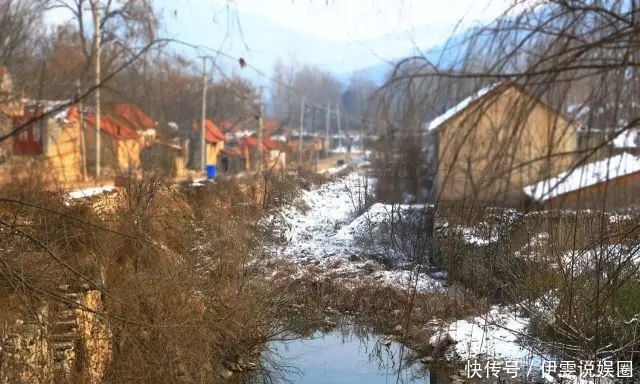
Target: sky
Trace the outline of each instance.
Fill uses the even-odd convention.
[[[508,4],[505,0],[484,1],[456,0],[438,1],[428,0],[295,0],[236,0],[233,7],[242,13],[249,13],[259,15],[277,25],[287,27],[293,30],[330,41],[349,41],[376,38],[392,33],[398,33],[409,31],[413,28],[431,25],[453,25],[464,18],[467,22],[486,21],[496,16],[505,9]],[[227,5],[221,0],[212,0],[212,4]]]
[[[454,34],[475,25],[488,23],[509,8],[513,0],[155,0],[165,26],[162,34],[188,43],[220,50],[233,57],[241,57],[264,73],[270,73],[277,59],[318,66],[346,79],[351,72],[359,71],[441,45]],[[232,63],[220,58],[219,68],[226,72],[238,70]],[[66,15],[58,13],[50,16],[51,23],[63,21]],[[189,49],[182,49],[186,54],[201,55]],[[255,80],[261,75],[253,73],[247,76]]]
[[[471,26],[490,22],[509,8],[513,0],[233,0],[185,0],[178,2],[170,0],[159,0],[167,26],[167,33],[176,38],[222,50],[234,56],[240,56],[265,72],[270,72],[276,59],[320,66],[338,75],[360,70],[440,45],[456,32],[460,32]]]

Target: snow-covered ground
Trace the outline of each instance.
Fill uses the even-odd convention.
[[[516,360],[520,362],[528,362],[539,357],[529,349],[522,346],[518,343],[519,336],[526,333],[530,319],[517,316],[515,307],[507,307],[493,306],[487,314],[470,319],[457,320],[447,325],[436,325],[437,330],[431,339],[432,344],[436,344],[447,336],[456,343],[449,357],[455,357],[465,360],[482,358],[497,360]]]
[[[279,241],[277,245],[272,246],[267,250],[272,258],[292,263],[299,269],[293,276],[302,276],[309,266],[322,275],[354,281],[369,279],[384,284],[408,289],[412,273],[409,270],[384,266],[376,261],[367,245],[368,234],[390,216],[391,206],[376,204],[358,218],[355,214],[359,199],[364,199],[365,181],[359,173],[351,173],[345,177],[324,184],[310,191],[304,191],[298,201],[284,207],[276,213],[266,218],[264,223]],[[443,289],[443,282],[421,273],[416,287],[421,291],[430,291]]]
[[[321,171],[319,173],[323,174],[327,174],[332,175],[342,172],[348,168],[348,165],[346,164],[328,168]]]
[[[86,198],[105,193],[114,191],[116,186],[110,185],[105,185],[103,186],[91,187],[80,189],[74,190],[67,193],[66,196],[70,199],[79,199]]]
[[[380,252],[397,259],[396,251],[380,245],[392,213],[406,216],[430,208],[423,205],[400,204],[392,205],[377,203],[372,205],[361,215],[356,214],[357,202],[364,194],[364,178],[356,172],[308,191],[303,191],[301,197],[265,219],[263,223],[279,241],[268,247],[268,265],[272,266],[271,275],[295,280],[310,276],[330,278],[344,282],[374,281],[378,284],[408,289],[412,272],[404,268],[401,260],[385,266],[378,261]],[[531,318],[521,315],[517,305],[503,306],[495,305],[486,313],[450,322],[432,321],[425,325],[434,332],[431,342],[435,344],[444,339],[454,340],[454,344],[447,357],[453,360],[516,361],[522,369],[532,368],[533,374],[540,375],[541,362],[555,358],[540,353],[527,341]],[[496,224],[492,221],[482,222],[475,226],[468,226],[452,223],[437,223],[437,231],[457,236],[468,245],[483,247],[498,241],[503,226],[513,222],[517,216],[515,212],[499,212],[494,213]],[[424,293],[445,290],[446,272],[420,273],[417,289]],[[515,253],[515,257],[530,258],[548,238],[548,233],[542,232]],[[552,313],[555,306],[552,292],[549,297],[538,299],[534,306],[539,316]],[[563,376],[567,383],[593,383],[575,376]],[[548,382],[556,382],[552,376],[544,375]],[[274,260],[284,263],[269,263]]]
[[[561,364],[562,360],[551,354],[536,349],[529,336],[529,328],[531,321],[529,317],[520,315],[519,306],[513,305],[503,306],[495,305],[490,308],[488,313],[470,318],[457,320],[447,324],[434,320],[428,324],[435,331],[431,338],[430,343],[435,346],[446,340],[453,341],[453,346],[446,357],[451,360],[461,360],[470,363],[479,362],[483,368],[485,362],[503,364],[508,362],[518,367],[518,377],[527,377],[530,383],[535,378],[542,378],[547,383],[582,384],[610,384],[614,381],[605,377],[595,377],[581,376],[580,361],[572,361],[577,365],[572,369],[563,369]],[[549,314],[557,304],[553,291],[549,293],[536,301],[530,308],[540,315]],[[549,368],[553,361],[557,368]]]

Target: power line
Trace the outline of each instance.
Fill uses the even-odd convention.
[[[203,50],[215,53],[216,55],[227,59],[237,63],[241,63],[241,66],[252,70],[257,74],[265,79],[282,86],[300,98],[300,99],[305,98],[305,104],[323,111],[327,111],[327,107],[321,103],[315,102],[308,95],[301,92],[293,86],[281,81],[275,77],[269,75],[259,68],[243,59],[245,58],[234,56],[220,49],[215,49],[207,46],[195,45],[179,40],[174,40],[173,42],[190,47],[196,50]],[[370,126],[373,122],[366,118],[342,112],[342,118],[350,120],[357,123],[363,123]],[[215,62],[213,64],[226,79],[230,79],[224,72],[222,68]]]

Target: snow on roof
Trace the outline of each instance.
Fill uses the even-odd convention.
[[[44,113],[49,113],[56,109],[61,108],[49,117],[55,120],[66,121],[71,108],[73,104],[72,104],[71,100],[41,100],[25,98],[23,101],[24,105],[32,106],[37,105],[42,106]]]
[[[426,124],[426,130],[430,131],[438,129],[441,125],[466,108],[472,103],[498,87],[500,85],[504,82],[497,82],[484,87],[477,91],[473,94],[464,99],[453,107],[431,121],[430,123]]]
[[[286,142],[287,140],[287,136],[283,134],[279,134],[281,135],[272,135],[271,138],[272,140],[282,142]]]
[[[635,129],[627,130],[623,132],[614,138],[612,143],[615,148],[636,148],[640,146],[640,131]]]
[[[640,159],[628,153],[624,153],[596,162],[587,164],[570,171],[564,172],[556,176],[525,187],[524,192],[535,200],[540,201],[544,201],[568,193],[575,191],[633,173],[640,172]]]

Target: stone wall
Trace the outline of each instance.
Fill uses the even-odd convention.
[[[16,318],[9,323],[0,324],[0,384],[21,383],[43,384],[71,382],[79,377],[83,383],[100,383],[111,357],[111,334],[107,322],[102,314],[103,308],[102,294],[99,290],[83,289],[69,291],[68,287],[60,287],[60,295],[63,299],[50,303],[42,303],[37,309],[37,314],[28,320]],[[34,312],[30,307],[25,313]]]

